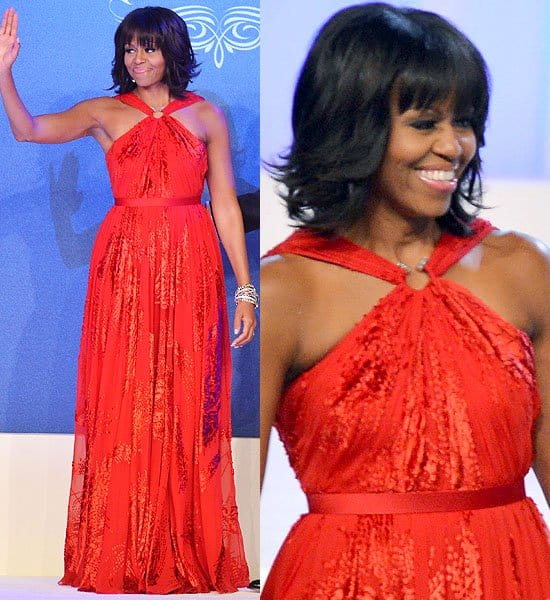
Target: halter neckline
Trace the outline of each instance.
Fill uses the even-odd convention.
[[[203,98],[191,92],[186,92],[185,98],[174,98],[166,105],[161,109],[156,110],[139,97],[136,93],[132,91],[118,96],[118,99],[122,102],[131,106],[150,116],[154,116],[155,114],[168,115],[180,109],[202,100]]]
[[[398,284],[405,281],[407,274],[403,268],[371,250],[358,245],[344,237],[327,238],[308,230],[299,230],[267,253],[266,256],[288,253],[295,254],[333,264],[374,276],[394,284]],[[473,232],[470,236],[465,238],[459,237],[447,232],[442,233],[428,261],[423,265],[423,269],[431,279],[441,276],[494,229],[490,222],[477,218],[471,225]]]

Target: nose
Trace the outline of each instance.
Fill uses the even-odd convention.
[[[134,61],[138,63],[141,63],[145,61],[146,58],[145,49],[139,46],[134,56]]]
[[[464,149],[462,145],[461,136],[461,132],[454,127],[452,122],[445,121],[439,124],[438,133],[436,137],[432,148],[434,153],[452,162],[460,161],[464,153]]]

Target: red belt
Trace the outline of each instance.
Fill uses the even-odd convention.
[[[115,198],[115,206],[138,207],[145,207],[149,206],[158,207],[169,207],[201,204],[200,203],[201,196],[196,196],[192,197],[183,197],[161,198],[157,197],[129,198]]]
[[[494,507],[519,501],[525,498],[524,482],[522,480],[511,484],[475,490],[459,490],[431,492],[357,493],[348,494],[328,493],[313,493],[307,495],[310,513],[339,514],[379,514],[402,513],[445,512],[471,510]]]

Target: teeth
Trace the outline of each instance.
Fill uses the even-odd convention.
[[[454,170],[421,170],[420,172],[422,177],[426,179],[440,181],[452,181],[456,179],[456,175]]]

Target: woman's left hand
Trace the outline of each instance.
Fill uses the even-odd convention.
[[[238,335],[232,343],[231,346],[235,348],[241,347],[250,342],[253,338],[256,325],[256,318],[254,305],[248,302],[240,301],[236,305],[234,321],[234,333]]]

